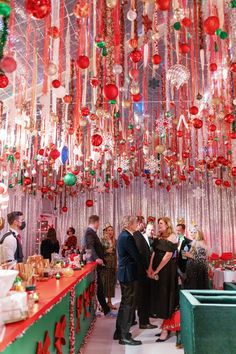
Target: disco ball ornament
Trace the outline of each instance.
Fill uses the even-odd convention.
[[[169,68],[167,72],[167,79],[170,83],[170,84],[178,89],[186,83],[187,83],[190,77],[190,73],[188,69],[184,66],[180,64],[176,64]]]
[[[51,11],[51,1],[49,0],[26,0],[25,4],[26,12],[33,18],[37,20],[43,19],[48,16]]]

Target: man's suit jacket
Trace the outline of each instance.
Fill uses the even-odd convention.
[[[138,276],[140,280],[142,279],[146,279],[147,275],[146,273],[146,269],[148,269],[150,261],[151,256],[151,252],[150,247],[147,242],[145,238],[140,231],[136,231],[133,236],[138,250],[139,251],[142,262],[138,264]],[[145,265],[145,268],[142,266]]]
[[[184,273],[186,272],[187,259],[183,259],[182,256],[182,251],[184,250],[185,246],[189,246],[188,247],[189,250],[191,246],[190,245],[192,241],[192,240],[189,239],[185,237],[184,236],[184,240],[183,240],[179,249],[178,260],[178,266],[181,272]]]
[[[102,259],[104,258],[104,252],[102,244],[97,234],[92,228],[88,227],[85,233],[83,243],[83,247],[86,249],[90,249],[92,252],[91,261],[97,261],[95,260],[99,258]]]
[[[118,238],[117,244],[118,256],[118,280],[121,282],[130,282],[134,281],[138,279],[138,265],[141,261],[141,257],[136,246],[133,235],[126,230],[123,230],[120,234]]]

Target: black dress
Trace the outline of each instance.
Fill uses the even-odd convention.
[[[60,245],[59,247],[59,242],[57,241],[54,243],[53,244],[49,238],[47,238],[43,240],[41,244],[40,252],[44,259],[49,259],[51,262],[51,254],[54,253],[59,253]]]
[[[161,262],[166,252],[172,252],[173,254],[172,258],[169,261],[159,272],[159,281],[152,280],[151,289],[151,314],[154,315],[154,314],[159,318],[163,319],[167,319],[171,317],[175,310],[178,305],[179,300],[178,291],[177,263],[176,257],[177,253],[178,243],[175,244],[167,240],[159,240],[154,241],[153,245],[153,249],[155,253],[153,261],[153,270],[155,271],[158,266]]]
[[[194,259],[190,258],[188,259],[186,269],[186,277],[184,285],[185,290],[186,289],[198,289],[200,290],[209,289],[208,267],[207,260],[207,250],[203,247],[199,246],[201,247],[192,248],[193,256],[194,254]]]

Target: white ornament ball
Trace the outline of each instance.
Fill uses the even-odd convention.
[[[127,18],[129,21],[133,21],[136,20],[137,16],[137,15],[136,11],[130,10],[129,10],[127,14]]]

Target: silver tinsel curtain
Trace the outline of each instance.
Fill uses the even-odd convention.
[[[103,226],[106,222],[110,222],[115,228],[117,236],[120,231],[120,223],[124,215],[131,214],[142,215],[146,217],[152,216],[157,218],[161,216],[169,216],[175,226],[179,217],[184,218],[188,229],[191,227],[191,223],[194,222],[203,230],[212,251],[219,253],[223,251],[229,251],[236,252],[236,193],[235,189],[217,188],[210,183],[199,187],[186,184],[178,188],[173,188],[169,193],[164,189],[159,188],[151,189],[144,185],[143,180],[137,179],[128,189],[124,188],[107,193],[82,194],[76,199],[71,197],[68,201],[68,212],[62,214],[51,205],[51,213],[56,214],[56,226],[59,240],[63,243],[66,233],[66,229],[70,226],[74,226],[78,235],[81,239],[84,231],[87,225],[87,219],[92,214],[98,214],[101,219],[100,233],[102,233]],[[8,209],[4,211],[3,216],[14,209],[23,211],[27,224],[27,229],[23,233],[25,255],[33,254],[35,249],[35,244],[37,225],[37,221],[42,213],[44,213],[42,200],[40,196],[35,197],[22,194],[20,192],[10,196],[10,201]],[[94,207],[90,208],[86,207],[85,203],[87,199],[94,199]]]

